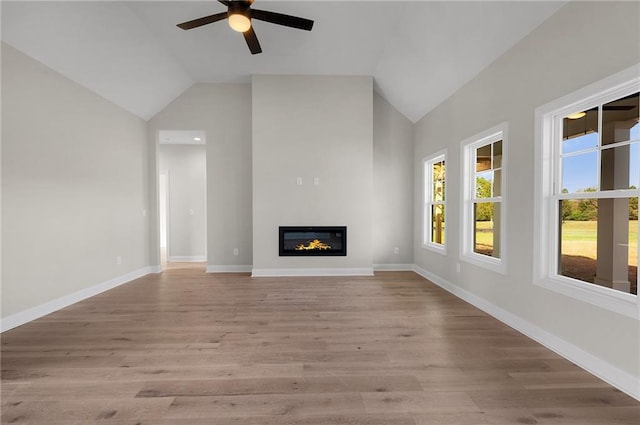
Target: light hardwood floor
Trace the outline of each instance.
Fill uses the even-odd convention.
[[[160,275],[150,275],[2,334],[2,424],[88,425],[93,424],[140,425],[442,425],[518,424],[639,425],[640,403],[603,382],[526,337],[411,272],[384,272],[372,277],[339,278],[252,278],[243,274],[205,274],[203,265],[174,265]]]

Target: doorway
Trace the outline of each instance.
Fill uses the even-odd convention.
[[[207,256],[206,207],[207,203],[206,188],[206,140],[204,131],[161,130],[159,134],[158,153],[159,244],[161,264],[163,268],[174,268],[180,265],[192,267],[199,262],[205,267]]]
[[[159,219],[160,251],[160,256],[161,264],[164,268],[167,262],[167,252],[168,240],[167,242],[169,231],[167,218],[169,214],[168,209],[168,198],[169,194],[168,185],[168,171],[159,172]]]

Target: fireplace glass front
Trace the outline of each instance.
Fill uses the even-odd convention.
[[[279,256],[346,256],[346,226],[281,226],[279,229]]]

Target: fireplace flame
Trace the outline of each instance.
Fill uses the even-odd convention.
[[[317,239],[312,240],[314,241],[309,241],[307,245],[300,244],[295,247],[295,250],[327,250],[331,249],[331,246]]]

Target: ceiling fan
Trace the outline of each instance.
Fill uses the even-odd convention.
[[[226,19],[233,30],[243,33],[246,42],[252,54],[257,54],[262,52],[261,46],[253,29],[252,23],[252,19],[256,19],[280,25],[309,31],[313,28],[314,21],[307,19],[268,11],[253,9],[251,7],[253,0],[230,1],[228,0],[217,0],[221,3],[228,7],[227,11],[181,23],[177,25],[180,29],[188,30]]]

